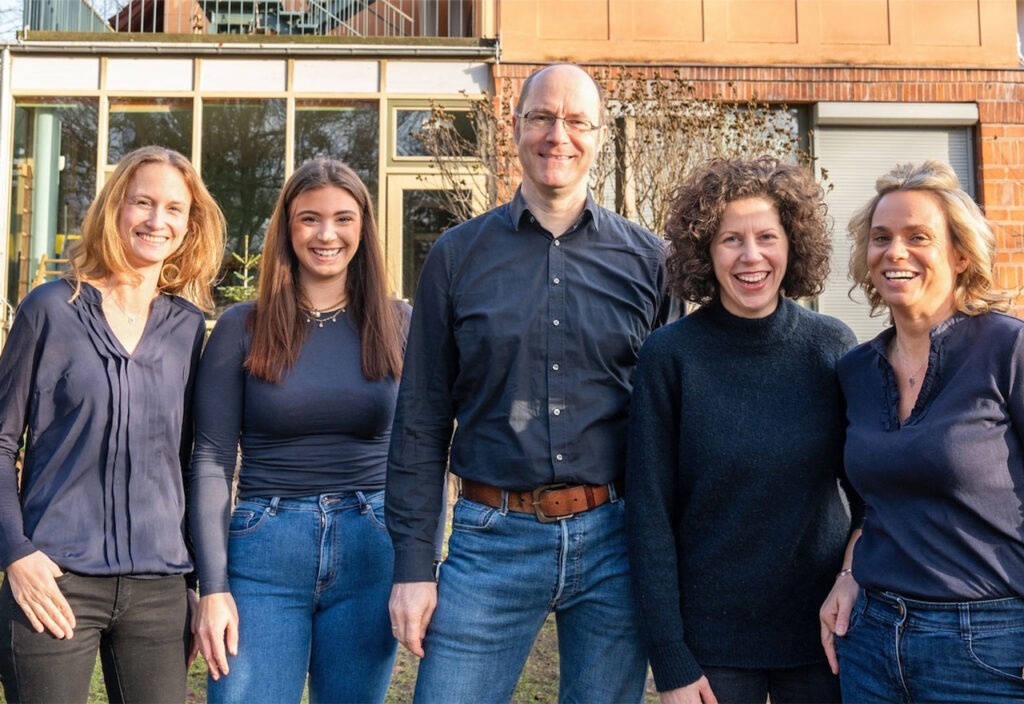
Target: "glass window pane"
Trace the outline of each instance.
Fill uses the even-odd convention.
[[[11,301],[19,300],[42,274],[58,267],[51,265],[41,265],[44,253],[48,259],[62,259],[69,242],[80,233],[81,223],[96,191],[98,111],[96,100],[80,98],[24,98],[17,101],[15,108],[14,168],[12,183],[12,213],[9,246],[9,285],[7,296]]]
[[[238,99],[230,100],[204,100],[203,109],[201,170],[204,181],[224,212],[228,225],[227,251],[241,253],[246,235],[252,236],[252,250],[260,250],[267,225],[284,181],[285,169],[285,101],[281,99],[261,100]],[[234,259],[226,256],[225,264],[230,266]],[[230,282],[231,276],[225,276],[223,280]]]
[[[449,120],[431,120],[431,109],[397,109],[396,114],[396,125],[395,144],[396,156],[426,157],[430,155],[424,145],[425,138],[430,138],[425,131],[429,129],[444,129],[449,133],[440,138],[451,142],[451,147],[446,153],[457,156],[471,156],[475,153],[476,139],[476,131],[468,110],[446,110]]]
[[[403,251],[403,296],[410,300],[414,300],[416,288],[423,264],[430,249],[443,232],[457,223],[457,218],[440,204],[441,200],[435,191],[423,189],[407,189],[402,192],[403,227],[402,231]]]
[[[376,202],[378,185],[379,121],[378,104],[374,101],[345,102],[314,100],[300,100],[296,102],[295,125],[295,167],[313,158],[331,158],[343,161],[353,168],[367,186],[372,199]]]
[[[193,113],[191,100],[161,99],[131,99],[117,98],[110,101],[109,123],[108,164],[117,164],[128,152],[143,146],[156,145],[170,148],[191,158]]]

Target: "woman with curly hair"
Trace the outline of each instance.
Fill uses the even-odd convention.
[[[675,296],[703,306],[692,314],[651,334],[641,351],[631,406],[626,496],[631,561],[654,678],[663,702],[765,702],[769,694],[773,704],[839,701],[839,685],[819,648],[817,609],[841,566],[852,522],[840,492],[844,420],[834,364],[856,341],[842,322],[810,311],[792,299],[819,294],[828,271],[830,248],[824,193],[808,169],[764,158],[752,161],[716,160],[698,169],[678,188],[667,228],[671,247],[667,262],[670,290]]]
[[[851,219],[851,278],[866,294],[875,314],[887,313],[893,325],[843,358],[836,369],[847,404],[845,464],[851,482],[867,503],[863,527],[851,540],[852,553],[821,610],[823,643],[848,701],[1024,702],[1024,564],[1024,322],[1004,314],[1010,302],[994,285],[995,234],[976,203],[961,189],[953,169],[938,161],[898,166],[876,181],[876,195]]]
[[[21,302],[0,361],[0,557],[6,576],[0,598],[0,672],[8,702],[86,702],[98,652],[110,701],[181,702],[185,700],[185,674],[189,656],[188,603],[195,603],[195,592],[186,590],[186,576],[194,570],[183,529],[185,509],[182,474],[191,451],[191,395],[205,330],[204,316],[195,304],[210,306],[209,292],[222,258],[225,224],[222,214],[189,161],[177,152],[154,146],[135,150],[122,159],[86,213],[66,278],[37,286]],[[21,444],[25,449],[20,476],[16,464]]]

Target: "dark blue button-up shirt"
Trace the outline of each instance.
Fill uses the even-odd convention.
[[[511,490],[525,490],[552,483],[607,483],[623,474],[628,403],[638,351],[651,330],[663,321],[669,308],[664,293],[664,247],[661,239],[588,199],[585,210],[573,228],[557,238],[538,225],[519,193],[512,201],[449,231],[437,241],[425,262],[417,292],[390,451],[387,487],[387,517],[396,552],[395,581],[426,581],[432,579],[433,544],[447,459],[454,474]]]
[[[184,510],[182,463],[191,444],[188,397],[204,334],[203,313],[182,299],[164,295],[154,299],[144,333],[133,354],[126,353],[105,320],[100,291],[84,283],[79,297],[69,304],[73,289],[64,280],[38,286],[22,301],[0,361],[0,557],[3,567],[39,549],[64,569],[83,574],[101,576],[126,575],[145,577],[188,573],[192,567],[183,532]],[[26,428],[26,448],[19,492],[15,463]]]

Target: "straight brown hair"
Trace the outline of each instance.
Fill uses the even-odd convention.
[[[337,160],[319,159],[307,162],[298,168],[284,185],[269,224],[262,253],[258,300],[247,321],[252,343],[245,365],[251,375],[272,383],[280,383],[295,363],[308,333],[308,325],[299,307],[297,284],[299,262],[291,244],[290,227],[290,209],[296,197],[305,192],[326,187],[336,187],[347,191],[360,207],[362,223],[359,248],[348,266],[346,280],[347,316],[360,335],[362,375],[368,380],[375,381],[390,377],[397,379],[401,374],[404,337],[397,305],[388,295],[383,253],[368,190],[359,177],[350,167]]]

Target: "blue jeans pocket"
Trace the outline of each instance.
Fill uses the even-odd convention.
[[[232,511],[229,527],[229,536],[241,536],[251,534],[260,528],[268,515],[268,507],[258,503],[242,501],[238,503]]]
[[[364,502],[361,507],[361,513],[368,518],[376,526],[380,528],[386,529],[384,510],[384,500],[385,494],[384,490],[364,493],[363,496]]]
[[[1004,629],[973,633],[966,646],[972,661],[987,672],[1015,680],[1024,688],[1024,680],[1021,673],[1024,668],[1024,627],[1013,627]]]
[[[452,531],[486,532],[491,528],[499,513],[498,509],[471,501],[461,496],[453,508]]]

